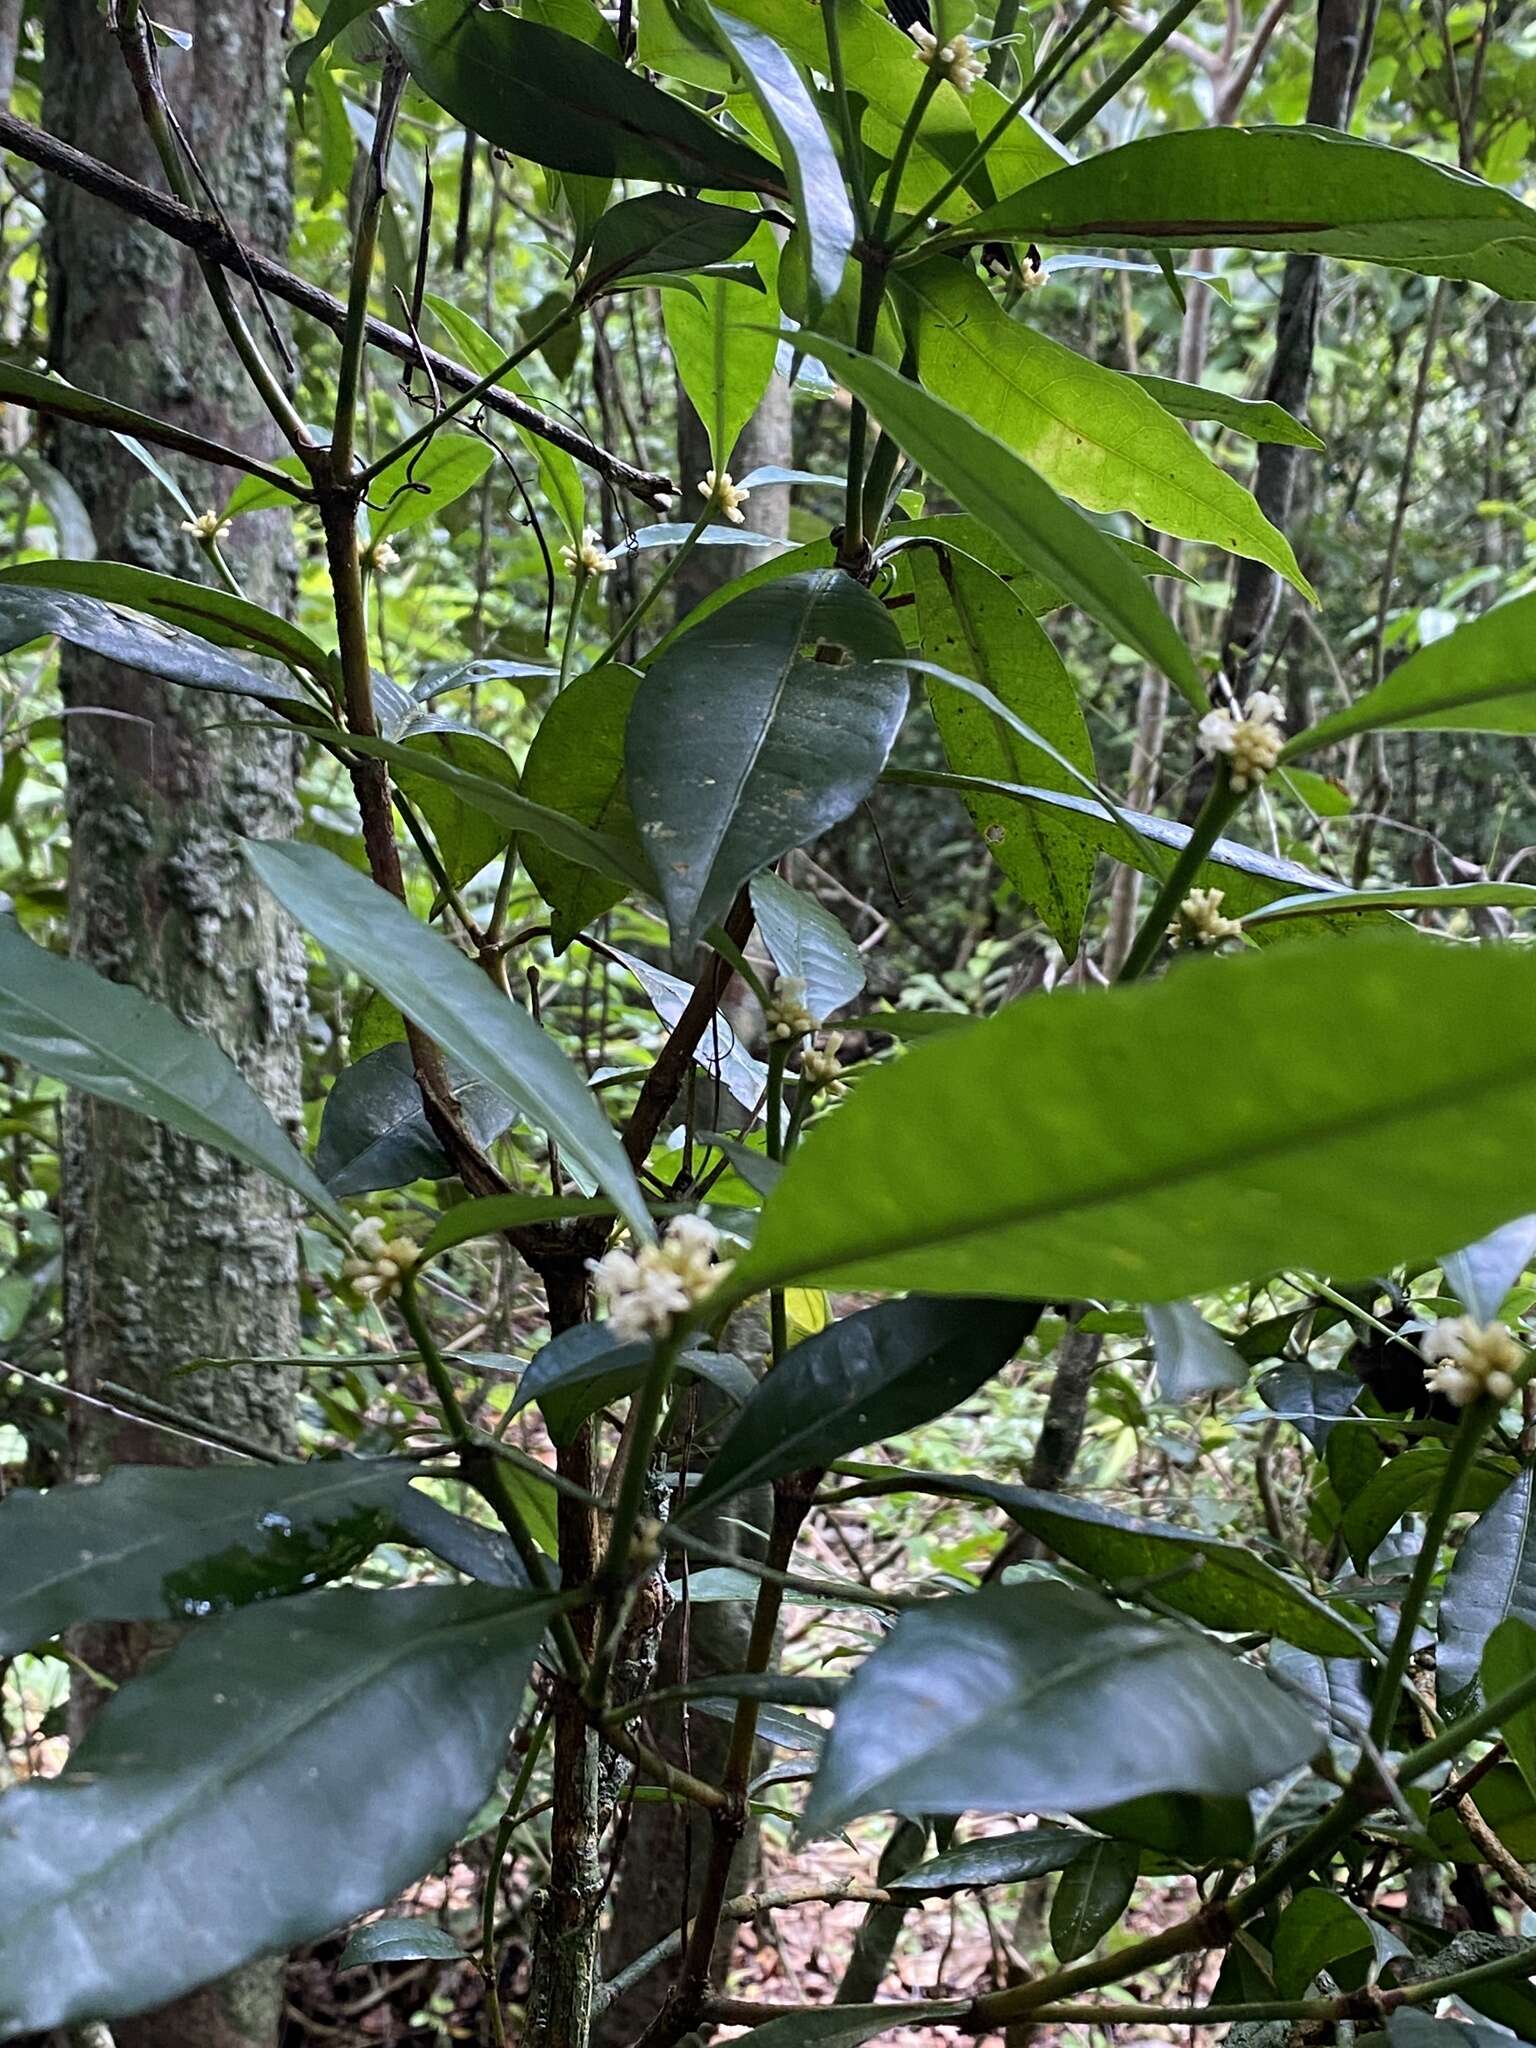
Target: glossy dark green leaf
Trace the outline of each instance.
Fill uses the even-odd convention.
[[[576,1325],[553,1339],[536,1354],[520,1380],[511,1412],[515,1415],[536,1402],[557,1445],[569,1442],[589,1415],[635,1392],[644,1380],[655,1355],[649,1342],[618,1343],[606,1323]],[[691,1349],[678,1356],[677,1370],[682,1376],[705,1380],[738,1405],[750,1397],[757,1384],[748,1366],[732,1355]]]
[[[467,1073],[519,1109],[592,1174],[639,1236],[649,1238],[652,1232],[639,1189],[622,1148],[579,1073],[521,1007],[509,1000],[441,934],[425,925],[374,883],[319,847],[243,840],[245,858],[270,891],[331,956],[386,995]]]
[[[1049,1917],[1050,1944],[1058,1960],[1065,1964],[1089,1953],[1120,1919],[1132,1897],[1139,1872],[1140,1851],[1132,1844],[1095,1838],[1063,1871],[1052,1900]]]
[[[1363,1570],[1380,1542],[1407,1514],[1418,1512],[1432,1500],[1441,1482],[1448,1453],[1445,1443],[1431,1438],[1385,1461],[1346,1503],[1340,1526],[1348,1549],[1357,1566]],[[1468,1477],[1460,1506],[1481,1511],[1489,1507],[1510,1475],[1510,1469],[1484,1458]]]
[[[795,1282],[996,1293],[999,1286],[1032,1298],[1176,1299],[1288,1267],[1369,1274],[1496,1223],[1527,1202],[1526,1144],[1536,1142],[1536,962],[1513,948],[1440,949],[1413,940],[1362,938],[1346,946],[1298,949],[1191,967],[1157,984],[1024,1001],[964,1030],[934,1039],[867,1077],[838,1114],[807,1134],[765,1207],[755,1244],[731,1282],[733,1288]],[[1244,1047],[1241,1076],[1210,1066],[1212,1034],[1238,1032]]]
[[[514,836],[505,822],[491,818],[479,804],[463,799],[450,784],[434,776],[418,775],[402,761],[396,764],[395,779],[427,825],[450,881],[458,888],[471,880],[488,864],[503,857]],[[408,719],[394,736],[409,754],[428,756],[515,795],[520,785],[516,765],[504,746],[443,716],[426,711]]]
[[[1040,179],[967,223],[966,235],[1078,245],[1183,249],[1219,247],[1295,250],[1382,263],[1432,275],[1478,281],[1510,298],[1536,298],[1536,211],[1494,186],[1417,154],[1346,136],[1332,129],[1207,126],[1142,138]]]
[[[592,297],[634,273],[657,274],[694,271],[734,256],[756,230],[757,215],[737,208],[717,205],[670,192],[654,192],[624,201],[609,210],[599,222],[589,252],[582,287],[583,296]]]
[[[551,1602],[477,1587],[319,1593],[244,1610],[191,1632],[165,1662],[113,1695],[59,1780],[23,1784],[0,1797],[0,1893],[9,1903],[0,1931],[0,2032],[44,2031],[81,2019],[117,2018],[162,2003],[263,1953],[287,1950],[392,1897],[430,1868],[489,1794]],[[281,1872],[282,1882],[252,1884],[252,1870]]]
[[[1318,1885],[1298,1890],[1282,1914],[1275,1934],[1272,1953],[1275,1983],[1283,1999],[1303,1998],[1319,1972],[1372,1946],[1371,1928],[1362,1915],[1339,1894]]]
[[[504,1531],[445,1508],[419,1485],[408,1488],[395,1510],[401,1540],[422,1549],[482,1584],[508,1589],[529,1588],[528,1570]]]
[[[1133,1598],[1125,1589],[1153,1583],[1158,1599],[1213,1629],[1230,1633],[1263,1632],[1330,1657],[1359,1654],[1362,1614],[1344,1603],[1330,1605],[1240,1542],[1232,1542],[1160,1521],[1142,1520],[1071,1496],[989,1481],[945,1476],[933,1483],[933,1491],[963,1493],[995,1502],[1020,1526],[1039,1538],[1058,1556],[1101,1579],[1109,1590]]]
[[[812,311],[838,294],[857,228],[838,160],[815,102],[794,63],[770,34],[726,9],[702,1],[703,9],[759,106],[773,136],[789,180],[792,197],[809,246],[808,279]]]
[[[632,177],[706,188],[781,192],[782,177],[772,164],[676,97],[666,93],[597,48],[536,22],[464,6],[461,0],[421,0],[419,5],[386,7],[382,19],[418,86],[466,127],[513,155],[565,172],[612,178]]]
[[[425,1115],[409,1048],[398,1040],[377,1048],[342,1071],[324,1101],[314,1165],[333,1196],[348,1197],[407,1186],[418,1179],[442,1179],[454,1171]],[[513,1107],[481,1082],[461,1076],[455,1095],[466,1127],[482,1150],[503,1133],[516,1117]]]
[[[387,1918],[372,1922],[353,1931],[336,1966],[341,1971],[375,1965],[422,1960],[462,1961],[465,1953],[446,1931],[425,1919]]]
[[[1285,920],[1312,917],[1344,918],[1352,913],[1375,913],[1432,909],[1448,915],[1456,911],[1483,908],[1536,909],[1536,885],[1513,882],[1496,882],[1372,888],[1299,894],[1277,900],[1245,915],[1244,923],[1256,929]]]
[[[25,1649],[82,1620],[184,1619],[299,1589],[348,1570],[389,1534],[392,1515],[417,1468],[408,1462],[348,1461],[285,1466],[245,1465],[207,1469],[119,1466],[98,1483],[56,1486],[45,1492],[12,1491],[0,1505],[0,1548],[7,1563],[0,1595],[0,1655]]]
[[[822,1831],[869,1812],[1005,1812],[1084,1809],[1167,1789],[1237,1796],[1307,1761],[1318,1740],[1305,1712],[1256,1671],[1181,1628],[1130,1617],[1095,1595],[1056,1583],[1042,1582],[941,1599],[907,1610],[883,1645],[860,1667],[840,1704],[804,1817],[806,1832]]]
[[[913,318],[922,384],[930,393],[986,426],[1049,485],[1093,513],[1126,512],[1155,529],[1262,561],[1309,598],[1312,594],[1287,540],[1262,513],[1250,492],[1228,475],[1164,408],[1132,378],[1077,352],[1033,324],[1012,318],[973,269],[943,258],[899,274],[899,291]]]
[[[813,1018],[825,1019],[848,1004],[862,991],[867,981],[862,957],[838,919],[812,896],[785,883],[768,869],[751,879],[751,898],[760,937],[780,976],[797,979],[805,983],[806,1005]]]
[[[919,618],[919,647],[925,658],[984,685],[1007,710],[1038,733],[1083,776],[1092,777],[1093,751],[1075,689],[1056,650],[1025,603],[987,569],[951,554],[946,560],[926,549],[916,554],[911,568]],[[1096,853],[1070,823],[1044,807],[1023,807],[1005,798],[980,791],[965,798],[967,810],[989,851],[1026,904],[1035,909],[1069,958],[1075,957],[1093,878]],[[950,767],[959,773],[1059,788],[1074,786],[1066,768],[985,706],[939,681],[928,682],[928,697]]]
[[[1244,398],[1163,377],[1137,373],[1133,380],[1166,410],[1180,419],[1215,422],[1257,443],[1282,444],[1321,452],[1325,444],[1313,431],[1273,401]]]
[[[941,1300],[914,1296],[855,1312],[792,1348],[759,1384],[688,1500],[688,1515],[766,1479],[819,1465],[928,1421],[969,1397],[1010,1359],[1039,1316],[1034,1304]]]
[[[1483,1648],[1480,1674],[1483,1696],[1490,1703],[1536,1674],[1536,1629],[1520,1616],[1512,1614],[1496,1625]],[[1497,1728],[1528,1790],[1536,1796],[1536,1706],[1528,1705],[1503,1717]]]
[[[1315,1704],[1317,1724],[1336,1763],[1346,1771],[1352,1768],[1360,1753],[1359,1735],[1370,1727],[1371,1701],[1367,1687],[1368,1667],[1356,1658],[1325,1658],[1277,1640],[1271,1645],[1267,1659],[1269,1669],[1281,1680]]]
[[[125,607],[178,632],[164,635],[170,661],[178,644],[194,650],[182,660],[187,672],[169,678],[196,684],[195,661],[207,659],[207,651],[190,638],[291,663],[325,679],[334,664],[317,642],[288,620],[228,591],[115,562],[38,561],[0,570],[0,592],[19,588],[57,594],[61,601],[72,597],[99,600],[102,607]],[[285,702],[299,694],[288,679],[274,673],[264,678],[271,700]],[[94,650],[135,666],[135,655],[106,646]],[[64,607],[83,621],[90,616],[84,608]],[[57,625],[39,629],[73,637]],[[142,631],[143,621],[123,621]],[[151,673],[167,674],[166,669],[150,668]]]
[[[1497,1317],[1513,1287],[1536,1256],[1536,1215],[1523,1215],[1456,1253],[1443,1256],[1441,1260],[1445,1281],[1460,1302],[1478,1321],[1489,1322]]]
[[[252,698],[290,713],[296,706],[313,712],[312,700],[283,674],[259,672],[197,635],[88,596],[15,584],[0,586],[0,646],[5,652],[49,635],[131,668],[189,687]]]
[[[1316,1451],[1322,1451],[1339,1420],[1351,1412],[1363,1385],[1352,1373],[1330,1369],[1317,1369],[1298,1363],[1287,1363],[1264,1375],[1257,1383],[1257,1390],[1265,1405],[1277,1416],[1296,1427]]]
[[[803,340],[870,411],[925,473],[995,534],[1026,565],[1165,672],[1198,708],[1205,708],[1206,693],[1194,661],[1142,578],[1106,537],[1007,446],[968,417],[883,364],[817,332],[804,331]]]
[[[718,1010],[693,1051],[693,1062],[725,1089],[745,1113],[754,1112],[764,1096],[767,1082],[767,1067],[748,1053],[724,1013]],[[669,1030],[678,1023],[692,995],[693,984],[635,956],[610,947],[608,956],[635,976],[660,1019]]]
[[[761,292],[727,278],[696,278],[694,292],[667,294],[661,311],[676,374],[704,427],[714,468],[728,471],[738,437],[761,401],[773,374],[777,350],[773,311],[765,308]],[[743,250],[762,277],[776,285],[780,255],[772,229],[764,222]]]
[[[1080,1831],[1045,1825],[1008,1834],[979,1839],[919,1865],[886,1881],[886,1888],[897,1894],[916,1897],[946,1897],[961,1891],[1026,1881],[1063,1869],[1093,1846],[1095,1838]]]
[[[26,939],[13,921],[0,916],[0,1050],[83,1092],[134,1111],[274,1177],[320,1213],[344,1222],[337,1204],[227,1054],[164,1007],[129,986],[111,981],[84,963],[54,954]]]
[[[1251,1857],[1254,1838],[1253,1816],[1249,1798],[1234,1796],[1209,1797],[1186,1793],[1167,1792],[1143,1796],[1102,1808],[1084,1810],[1079,1817],[1088,1826],[1104,1834],[1137,1843],[1150,1850],[1170,1868],[1202,1868],[1217,1863],[1244,1863]]]
[[[1436,1659],[1437,1698],[1443,1708],[1454,1709],[1476,1686],[1483,1650],[1495,1627],[1510,1615],[1536,1627],[1536,1468],[1525,1466],[1471,1527],[1459,1546],[1441,1598],[1438,1617],[1439,1642]]]
[[[293,46],[286,60],[286,73],[295,96],[302,100],[313,66],[346,29],[379,6],[381,0],[329,0],[314,34]]]
[[[641,679],[632,669],[610,664],[577,678],[555,697],[545,711],[525,760],[522,785],[524,796],[609,836],[633,839],[636,835],[624,776],[624,736],[630,709]],[[529,838],[523,842],[522,859],[534,884],[552,912],[552,947],[561,954],[580,931],[623,898],[625,885],[588,867],[580,867],[551,845]]]
[[[1180,1403],[1198,1400],[1246,1385],[1250,1373],[1247,1363],[1222,1334],[1214,1329],[1191,1302],[1149,1304],[1145,1311],[1148,1331],[1153,1343],[1159,1395],[1163,1400]]]
[[[738,888],[761,866],[839,823],[869,793],[900,727],[907,700],[905,677],[879,663],[902,652],[899,633],[876,598],[840,571],[813,571],[751,588],[672,642],[646,673],[631,712],[625,746],[630,803],[661,888],[676,945],[685,952],[726,912]]]

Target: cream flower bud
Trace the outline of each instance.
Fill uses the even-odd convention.
[[[739,525],[744,524],[744,516],[739,508],[750,498],[750,490],[735,484],[729,471],[718,472],[711,467],[697,487],[700,495],[732,524]]]
[[[612,571],[616,565],[614,559],[605,552],[597,529],[585,526],[580,546],[569,544],[562,549],[562,559],[567,570],[573,574],[587,576],[602,576]]]
[[[770,1040],[784,1043],[808,1036],[814,1028],[815,1021],[806,1006],[806,982],[800,977],[779,977],[765,1011],[765,1026]]]
[[[359,562],[365,572],[388,573],[398,566],[401,558],[387,537],[359,545]]]
[[[1500,1322],[1482,1323],[1468,1315],[1437,1321],[1422,1337],[1419,1348],[1428,1365],[1424,1378],[1429,1391],[1441,1394],[1456,1407],[1465,1407],[1484,1396],[1502,1404],[1511,1397],[1522,1380],[1526,1353],[1507,1328]]]
[[[227,523],[222,515],[211,508],[193,518],[180,523],[180,531],[205,544],[215,541]]]
[[[913,24],[908,32],[916,46],[916,53],[920,61],[946,78],[960,93],[968,95],[984,72],[985,66],[973,52],[967,37],[958,34],[942,45],[933,33],[919,24]]]
[[[841,1068],[838,1055],[843,1041],[843,1034],[831,1033],[824,1038],[820,1047],[808,1047],[802,1056],[799,1069],[799,1081],[810,1090],[825,1092],[835,1100],[847,1092],[841,1077]]]
[[[1238,717],[1227,707],[1216,709],[1202,717],[1198,729],[1199,746],[1212,759],[1222,755],[1228,759],[1230,785],[1239,794],[1263,781],[1276,766],[1283,743],[1283,704],[1274,693],[1260,690],[1251,694]]]
[[[1178,916],[1167,928],[1167,936],[1174,946],[1214,947],[1227,939],[1241,936],[1242,922],[1222,915],[1221,908],[1225,892],[1219,889],[1196,889],[1191,890],[1180,904]]]
[[[402,1280],[418,1263],[421,1251],[413,1239],[403,1236],[386,1239],[384,1223],[376,1217],[366,1217],[356,1225],[351,1235],[352,1252],[342,1260],[340,1275],[344,1288],[360,1301],[384,1303],[398,1293]]]
[[[617,1247],[591,1263],[595,1292],[607,1311],[608,1327],[621,1342],[644,1341],[666,1337],[678,1317],[708,1297],[730,1271],[730,1263],[717,1261],[718,1235],[705,1218],[690,1214],[675,1219],[658,1244],[642,1246],[637,1254]]]

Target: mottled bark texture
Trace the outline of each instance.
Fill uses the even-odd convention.
[[[69,651],[63,659],[71,833],[70,918],[72,951],[113,979],[140,987],[226,1047],[278,1117],[297,1129],[304,972],[300,942],[241,864],[235,835],[285,836],[295,822],[293,740],[241,701],[173,687]],[[189,1358],[289,1355],[297,1348],[296,1218],[290,1198],[266,1178],[115,1107],[75,1098],[65,1142],[66,1352],[74,1384],[125,1383],[271,1449],[290,1442],[295,1379],[274,1367],[167,1377]],[[225,341],[195,264],[185,251],[72,188],[50,188],[48,243],[53,366],[68,379],[226,441],[272,453],[273,435]],[[237,229],[265,251],[285,250],[290,214],[279,9],[266,0],[157,0],[156,18],[194,34],[191,52],[162,47],[167,91],[205,173]],[[97,0],[50,0],[45,12],[45,125],[138,178],[164,186],[117,48]],[[60,428],[49,450],[92,516],[100,556],[204,581],[207,567],[164,488],[112,439]],[[122,2048],[271,2048],[280,2022],[282,1963],[272,1963],[113,2030]],[[278,514],[242,520],[229,551],[251,597],[277,604],[292,584]],[[190,1462],[201,1454],[186,1438],[92,1420],[79,1426],[76,1462]],[[235,478],[185,465],[179,475],[194,506],[221,504]],[[91,1644],[110,1669],[127,1670],[144,1648],[141,1632]]]

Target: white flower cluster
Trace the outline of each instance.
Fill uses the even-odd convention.
[[[802,1055],[799,1070],[800,1083],[812,1091],[824,1091],[830,1099],[838,1099],[846,1093],[846,1084],[842,1081],[839,1054],[844,1034],[831,1032],[823,1038],[819,1047],[809,1046]]]
[[[355,1251],[341,1262],[341,1277],[349,1292],[362,1300],[383,1304],[399,1291],[403,1276],[417,1264],[420,1254],[419,1246],[409,1237],[386,1238],[384,1225],[378,1218],[370,1217],[360,1222],[352,1232],[351,1241]]]
[[[1213,947],[1230,938],[1241,937],[1242,922],[1222,915],[1221,908],[1225,892],[1219,889],[1196,889],[1191,890],[1179,905],[1178,917],[1167,927],[1167,935],[1173,946]]]
[[[1281,699],[1275,693],[1260,690],[1250,695],[1239,718],[1227,707],[1214,710],[1202,717],[1198,729],[1199,744],[1209,757],[1226,756],[1230,763],[1230,783],[1234,791],[1241,793],[1263,781],[1277,763],[1283,743],[1284,712]]]
[[[386,537],[359,546],[359,562],[365,572],[388,573],[398,566],[400,559],[399,553]]]
[[[677,1317],[708,1297],[731,1270],[731,1264],[717,1260],[718,1236],[713,1226],[702,1216],[686,1215],[675,1218],[658,1244],[642,1246],[637,1254],[617,1247],[590,1264],[599,1301],[606,1307],[609,1327],[618,1339],[626,1342],[667,1336]]]
[[[180,523],[180,531],[204,544],[210,543],[216,540],[226,524],[222,515],[212,508],[195,517]]]
[[[567,570],[574,575],[601,576],[612,571],[616,565],[614,559],[605,552],[600,536],[596,529],[584,527],[581,545],[569,544],[562,549],[562,559]]]
[[[913,24],[908,31],[916,46],[919,60],[942,74],[960,93],[968,95],[985,70],[984,62],[973,53],[968,39],[959,33],[941,45],[933,33],[919,24]]]
[[[772,1041],[789,1042],[809,1035],[815,1029],[815,1022],[806,1006],[806,982],[798,977],[782,977],[776,982],[774,992],[765,1009],[765,1023],[768,1038]]]
[[[1428,1363],[1424,1381],[1429,1391],[1441,1394],[1456,1407],[1465,1407],[1485,1396],[1503,1404],[1514,1394],[1525,1352],[1502,1322],[1481,1323],[1471,1316],[1438,1320],[1422,1337],[1419,1350]]]
[[[718,472],[711,467],[697,487],[699,494],[714,508],[719,510],[730,523],[738,526],[744,524],[744,515],[739,508],[750,498],[750,490],[735,484],[729,471]]]

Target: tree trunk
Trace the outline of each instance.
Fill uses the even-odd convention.
[[[177,688],[69,651],[62,662],[69,781],[71,942],[73,953],[116,980],[140,986],[225,1047],[279,1118],[297,1130],[304,966],[300,940],[242,865],[235,836],[282,837],[293,827],[295,747],[288,733],[243,702]],[[296,1221],[292,1200],[269,1179],[114,1106],[73,1097],[64,1141],[65,1347],[71,1382],[82,1390],[112,1379],[266,1449],[290,1447],[295,1376],[277,1367],[168,1377],[191,1358],[288,1356],[297,1348]],[[227,345],[195,264],[178,246],[61,184],[50,189],[48,241],[53,366],[66,378],[222,440],[270,453],[273,436]],[[278,10],[266,0],[159,0],[157,18],[194,34],[193,49],[161,48],[167,91],[205,174],[239,233],[264,251],[283,252],[291,218]],[[140,179],[164,185],[116,43],[95,0],[50,0],[46,14],[45,125]],[[204,581],[209,569],[166,489],[113,439],[63,427],[50,451],[91,514],[100,556]],[[277,1960],[113,2029],[120,2048],[272,2048],[280,2021],[283,1964]],[[79,1470],[124,1462],[191,1462],[202,1455],[189,1439],[82,1409],[75,1450]],[[292,586],[280,514],[244,518],[228,552],[251,597],[276,604]],[[153,1644],[146,1630],[112,1629],[92,1638],[93,1655],[112,1673],[128,1672]],[[179,478],[195,507],[221,503],[235,478],[184,465]]]

